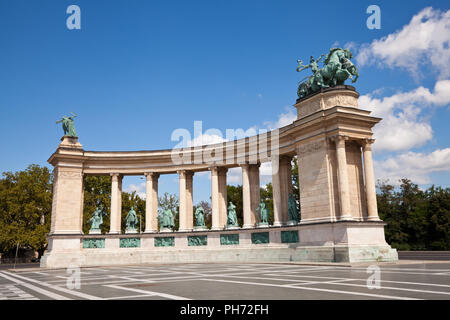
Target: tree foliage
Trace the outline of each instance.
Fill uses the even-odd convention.
[[[0,180],[0,251],[8,255],[15,251],[17,244],[23,248],[32,248],[42,256],[47,244],[46,237],[50,229],[50,222],[52,202],[52,186],[53,176],[47,168],[36,165],[30,165],[26,170],[15,172],[5,172]]]
[[[378,210],[381,219],[388,223],[385,229],[386,239],[393,247],[402,250],[450,250],[450,189],[432,186],[425,191],[421,190],[418,186],[407,179],[402,179],[398,189],[386,182],[378,182],[379,193],[377,195]]]

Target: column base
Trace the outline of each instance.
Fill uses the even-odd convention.
[[[205,226],[194,226],[193,230],[196,231],[206,231],[209,229]],[[215,229],[218,230],[220,229]],[[212,230],[214,230],[213,228]]]
[[[227,226],[226,225],[225,230],[236,230],[241,228],[238,226]]]
[[[338,219],[338,221],[356,221],[355,218],[351,217],[353,216],[345,215],[347,216],[343,216]]]
[[[275,227],[280,227],[284,225],[282,222],[274,222],[273,225]]]
[[[269,224],[267,223],[257,223],[256,226],[256,228],[268,228],[269,226]]]

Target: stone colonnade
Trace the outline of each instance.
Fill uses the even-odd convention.
[[[365,261],[396,261],[396,253],[384,240],[384,224],[379,218],[377,209],[371,147],[373,143],[372,128],[382,119],[370,116],[370,112],[358,107],[358,94],[352,86],[336,86],[296,101],[297,119],[288,125],[264,134],[206,146],[171,150],[111,152],[85,151],[76,138],[66,136],[48,161],[55,167],[51,225],[49,237],[49,251],[43,260],[42,266],[62,265],[75,256],[82,256],[96,264],[98,252],[83,251],[80,244],[85,237],[82,232],[84,176],[89,175],[111,175],[111,223],[108,235],[92,235],[88,237],[102,237],[109,248],[119,248],[118,241],[133,235],[121,235],[121,211],[122,177],[129,175],[146,175],[146,219],[144,233],[134,240],[142,240],[142,255],[137,251],[132,252],[143,262],[152,250],[148,245],[148,238],[171,242],[176,237],[175,247],[189,242],[202,243],[209,237],[208,244],[220,251],[227,251],[225,260],[242,261],[256,254],[261,261],[268,261],[265,252],[257,253],[254,246],[261,242],[271,246],[279,245],[280,255],[274,253],[276,261]],[[179,232],[158,235],[158,180],[161,174],[174,174],[179,176]],[[200,231],[194,228],[193,195],[193,180],[195,173],[209,170],[211,174],[212,229]],[[240,168],[242,172],[243,229],[225,229],[227,218],[227,171],[231,168]],[[272,167],[273,207],[273,226],[258,226],[257,210],[260,200],[260,164],[271,161]],[[292,156],[297,156],[301,219],[298,225],[291,225],[288,213],[289,194],[293,192],[291,166]],[[222,235],[224,241],[241,247],[234,253],[229,253],[230,247],[222,246]],[[111,251],[105,250],[99,263],[104,264],[112,259]],[[183,251],[187,257],[177,256],[176,261],[192,261],[188,246]],[[131,254],[125,247],[113,254],[122,255],[125,262]],[[281,246],[283,236],[285,241],[295,240],[296,246]],[[160,261],[170,257],[158,252]],[[217,260],[206,252],[205,259]],[[206,155],[208,160],[201,159]]]
[[[363,210],[359,216],[352,215],[346,146],[350,141],[347,136],[339,136],[329,137],[329,142],[335,144],[335,158],[333,162],[337,165],[336,171],[339,209],[331,221],[379,221],[377,208],[371,149],[372,139],[367,139],[356,141],[362,148],[362,160],[364,164],[364,188],[365,193],[362,198],[366,203],[362,204]],[[292,155],[272,156],[273,218],[273,226],[285,226],[288,221],[288,196],[293,192],[291,168]],[[242,171],[243,201],[243,228],[253,228],[258,221],[256,209],[260,201],[260,175],[259,170],[260,164],[246,164],[239,165]],[[214,166],[209,168],[211,175],[211,188],[212,230],[222,230],[226,227],[227,215],[227,167]],[[192,231],[194,226],[193,209],[193,180],[195,171],[189,170],[180,170],[176,172],[179,177],[179,231]],[[158,232],[158,181],[161,173],[153,172],[145,172],[146,182],[145,233],[151,233]],[[122,186],[123,174],[111,173],[111,214],[109,234],[121,234]],[[59,219],[53,219],[51,234],[64,233],[65,229],[59,229],[64,223],[58,224]],[[298,148],[298,157],[304,156],[305,150]],[[82,194],[77,205],[82,213]],[[71,230],[71,232],[82,233],[81,228],[82,224],[80,221],[78,230]],[[308,217],[305,218],[300,223],[308,223]],[[302,181],[300,174],[300,184]],[[58,195],[54,195],[56,200]]]

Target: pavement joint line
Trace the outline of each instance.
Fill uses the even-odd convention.
[[[147,294],[151,294],[166,298],[172,299],[175,300],[191,300],[191,299],[179,296],[168,294],[151,291],[139,289],[123,287],[114,285],[104,285],[104,286],[112,288],[130,291],[140,293]]]
[[[381,289],[386,290],[392,290],[414,292],[426,293],[446,295],[450,295],[450,292],[434,291],[427,290],[413,289],[405,288],[393,287],[389,287],[381,286],[380,290]],[[366,287],[367,289],[367,285],[363,285],[346,283],[333,283],[336,285],[349,286],[362,287]]]
[[[49,291],[33,285],[17,279],[4,273],[7,273],[5,272],[0,272],[0,276],[8,280],[16,283],[31,290],[36,292],[53,299],[60,300],[72,300],[69,298]]]
[[[235,283],[251,285],[265,286],[269,286],[295,289],[315,291],[319,291],[335,293],[344,294],[364,296],[368,296],[373,297],[390,299],[405,300],[422,300],[422,299],[394,296],[374,294],[367,293],[361,292],[348,291],[338,290],[327,289],[315,288],[295,286],[283,285],[279,285],[264,283],[247,282],[239,281],[226,280],[216,279],[199,279],[202,281],[209,281],[222,282]]]
[[[432,272],[411,272],[395,271],[385,270],[382,268],[380,268],[381,273],[401,274],[420,275],[440,275]],[[364,268],[360,269],[361,268],[351,269],[344,269],[336,268],[338,269],[334,269],[334,271],[346,271],[353,272],[366,273],[368,269]]]
[[[450,285],[438,284],[427,283],[417,282],[394,281],[392,280],[384,280],[380,279],[381,284],[382,283],[384,282],[389,283],[395,283],[413,285],[433,286],[446,287],[450,287]],[[330,279],[337,279],[337,280],[341,279],[345,279],[353,281],[367,281],[367,279],[365,278],[342,278],[336,277],[316,276],[312,276],[304,275],[306,276],[297,275],[291,277],[295,277],[311,278]]]
[[[113,297],[105,298],[105,300],[119,300],[126,299],[139,298],[144,297],[155,296],[152,294],[144,294],[140,295],[133,295],[129,296]]]
[[[8,272],[2,272],[10,276],[25,280],[23,281],[27,281],[37,283],[43,286],[59,291],[70,294],[71,295],[90,300],[102,300],[102,298],[87,294],[73,290],[68,289],[57,286],[52,285],[42,281],[38,281],[34,279],[28,278],[15,274],[14,275]]]

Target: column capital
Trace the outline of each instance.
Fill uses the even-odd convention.
[[[344,135],[336,134],[338,135],[336,135],[329,137],[329,140],[334,142],[336,145],[336,147],[341,147],[345,146],[345,142],[350,139],[349,138],[348,136]]]
[[[238,165],[243,169],[248,170],[249,166],[248,162],[245,163],[241,164]]]
[[[147,179],[158,179],[160,175],[160,173],[154,172],[145,172],[144,175],[145,175]]]
[[[189,170],[177,170],[177,172],[181,178],[183,178],[192,177],[194,174],[194,172]]]
[[[362,147],[366,150],[371,150],[371,146],[375,141],[375,139],[368,138],[366,139],[362,139],[361,142]]]
[[[119,173],[110,173],[110,176],[114,179],[122,179],[123,177],[123,175]]]
[[[227,173],[228,169],[229,168],[217,166],[211,166],[213,167],[209,167],[208,170],[212,172],[210,173],[213,175],[222,175]]]

